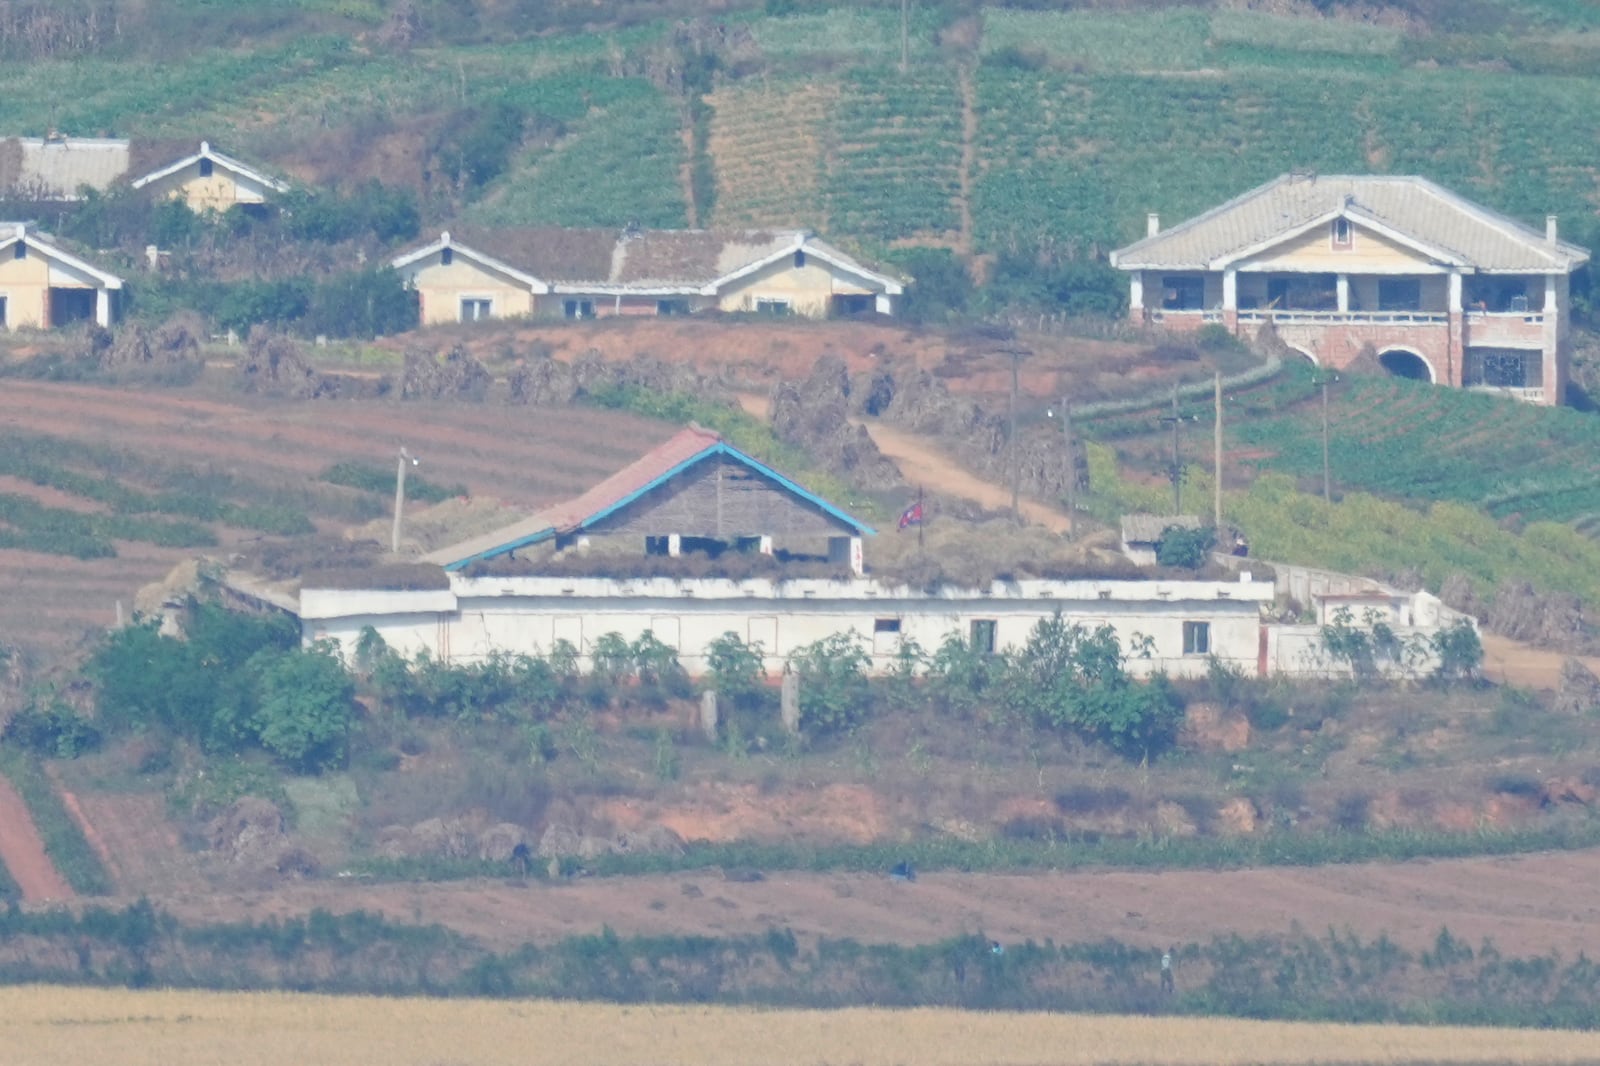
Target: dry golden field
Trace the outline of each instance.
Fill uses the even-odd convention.
[[[949,1010],[758,1011],[726,1008],[631,1006],[542,1002],[446,1000],[158,991],[143,992],[34,986],[0,989],[0,1054],[7,1066],[58,1066],[113,1062],[119,1066],[372,1066],[542,1066],[665,1066],[680,1063],[696,1066],[817,1066],[821,1064],[960,1066],[1023,1064],[1578,1063],[1600,1060],[1600,1035],[1570,1032],[1303,1024],[1197,1019],[971,1013]]]

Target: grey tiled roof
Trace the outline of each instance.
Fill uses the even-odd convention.
[[[1410,176],[1325,176],[1287,174],[1207,212],[1112,253],[1111,263],[1120,269],[1219,270],[1226,261],[1320,219],[1343,213],[1359,226],[1363,221],[1380,225],[1439,255],[1442,260],[1480,271],[1547,273],[1572,271],[1589,259],[1588,250],[1564,241],[1549,243],[1544,232],[1462,197],[1425,178]]]
[[[1159,542],[1166,529],[1173,527],[1184,529],[1202,529],[1201,519],[1193,515],[1176,515],[1130,514],[1121,517],[1122,541],[1127,544]]]

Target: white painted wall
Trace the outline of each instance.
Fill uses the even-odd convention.
[[[421,651],[446,660],[473,661],[494,653],[547,652],[557,638],[569,640],[585,654],[599,637],[614,631],[630,641],[648,630],[677,651],[690,674],[704,673],[707,645],[729,631],[763,644],[768,672],[780,672],[786,659],[802,647],[832,634],[854,630],[870,653],[875,673],[890,669],[898,643],[893,634],[875,633],[877,620],[898,620],[901,638],[910,637],[931,653],[951,632],[967,637],[975,620],[995,622],[997,650],[1022,645],[1037,622],[1059,611],[1069,620],[1089,627],[1110,624],[1127,650],[1140,635],[1154,640],[1154,657],[1129,661],[1130,671],[1142,675],[1161,670],[1172,676],[1203,676],[1208,656],[1184,651],[1184,622],[1207,623],[1210,652],[1253,675],[1257,670],[1261,635],[1260,606],[1273,600],[1269,583],[1193,581],[1028,581],[996,584],[987,590],[946,590],[936,593],[880,586],[875,581],[755,581],[517,577],[468,578],[452,574],[450,591],[405,593],[307,589],[300,594],[304,639],[334,639],[348,657],[365,627],[372,626],[393,648],[411,657]]]

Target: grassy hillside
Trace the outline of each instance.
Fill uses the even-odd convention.
[[[910,29],[910,71],[899,71],[899,24],[892,7],[807,5],[782,18],[735,10],[714,23],[641,18],[668,5],[612,4],[591,13],[620,20],[603,28],[570,28],[518,40],[504,27],[487,40],[455,37],[427,3],[417,41],[399,48],[384,34],[392,3],[298,4],[246,48],[194,47],[181,64],[131,48],[10,64],[0,130],[208,135],[328,179],[349,175],[373,138],[412,123],[447,129],[443,114],[507,103],[527,120],[523,145],[500,180],[466,194],[468,212],[484,222],[611,224],[628,219],[675,225],[687,216],[681,170],[689,147],[686,68],[704,63],[715,81],[710,149],[717,187],[712,221],[762,224],[806,220],[873,246],[908,240],[960,244],[965,197],[977,251],[1114,245],[1135,235],[1147,209],[1176,220],[1285,170],[1421,172],[1529,220],[1556,210],[1580,233],[1592,228],[1597,174],[1589,148],[1600,134],[1600,41],[1587,34],[1600,20],[1586,3],[1526,0],[1469,20],[1435,12],[1382,25],[1186,7],[1129,12],[1012,10],[987,5],[976,18],[920,5]],[[307,147],[326,135],[345,144],[343,164]]]

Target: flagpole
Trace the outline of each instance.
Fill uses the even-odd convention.
[[[924,530],[926,523],[926,513],[923,506],[923,487],[920,483],[918,487],[917,512],[919,520],[917,524],[919,556],[924,552]]]

